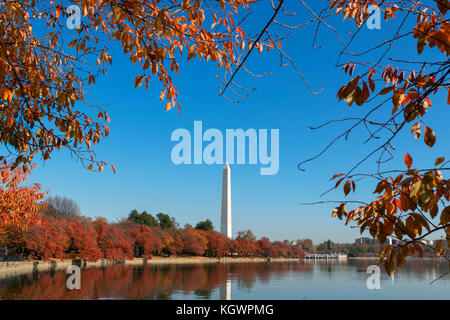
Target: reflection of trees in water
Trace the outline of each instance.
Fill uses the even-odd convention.
[[[143,267],[118,265],[113,267],[83,269],[81,276],[82,289],[69,291],[66,287],[67,274],[63,271],[29,274],[8,279],[0,280],[0,298],[5,299],[92,299],[111,298],[134,299],[171,299],[176,293],[192,294],[201,299],[211,299],[214,290],[218,290],[230,279],[237,284],[238,288],[251,290],[257,282],[266,284],[275,278],[297,273],[301,274],[302,279],[312,278],[314,270],[338,276],[342,270],[349,272],[366,272],[368,265],[377,264],[377,260],[350,260],[346,263],[335,262],[323,263],[278,263],[197,265],[174,265],[154,266],[148,265]],[[407,261],[404,267],[398,271],[398,278],[430,281],[449,270],[447,262],[439,264],[435,261]]]
[[[11,279],[1,279],[0,282],[0,297],[2,297],[3,288],[7,288],[8,292],[8,295],[11,296],[11,299],[15,299],[15,297],[19,296],[21,291],[23,287],[32,285],[33,284],[33,280],[31,276],[30,275],[24,276],[26,275],[22,275]]]
[[[312,272],[312,268],[308,268],[308,264],[302,263],[280,263],[248,264],[242,263],[244,264],[234,264],[231,270],[233,279],[235,279],[239,288],[243,288],[251,290],[256,282],[265,283],[269,283],[273,277],[280,278],[287,273],[294,272]]]
[[[198,265],[178,266],[174,265],[137,267],[120,265],[103,268],[97,268],[83,269],[81,275],[81,290],[67,290],[66,285],[67,274],[63,271],[42,273],[34,275],[24,275],[0,281],[0,298],[7,299],[88,299],[116,298],[131,299],[171,299],[174,293],[182,292],[186,294],[193,294],[202,299],[210,299],[213,290],[218,288],[230,278],[234,279],[238,282],[238,286],[251,289],[256,281],[269,282],[272,276],[284,274],[288,272],[308,272],[313,271],[303,263],[293,264],[282,263],[254,264],[243,263],[238,264]]]
[[[413,278],[419,280],[433,281],[435,279],[449,272],[450,270],[450,263],[445,261],[440,263],[437,259],[424,262],[419,261],[415,260],[411,260],[406,262],[406,268],[401,268],[398,272],[399,277],[407,279]],[[449,276],[448,276],[442,279],[449,279]]]
[[[444,260],[444,261],[440,263],[438,259],[430,260],[426,260],[410,259],[405,261],[405,265],[400,269],[396,271],[395,275],[396,279],[403,279],[405,280],[412,279],[420,281],[431,281],[446,273],[450,272],[450,264]],[[379,263],[378,260],[349,260],[347,265],[354,268],[359,272],[366,272],[368,265],[376,265]],[[381,265],[382,273],[384,276],[388,277],[384,271],[384,267],[385,266]],[[448,279],[448,276],[444,278],[444,279]]]
[[[213,290],[194,290],[194,294],[198,297],[202,299],[208,300],[211,299],[211,291]]]

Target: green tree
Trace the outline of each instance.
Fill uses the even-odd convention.
[[[214,226],[211,220],[207,219],[205,221],[201,221],[198,223],[197,224],[195,228],[199,230],[211,231],[214,230]]]
[[[370,246],[368,251],[371,253],[373,253],[378,254],[380,250],[379,246],[375,245],[372,245]]]
[[[136,223],[144,225],[151,227],[158,227],[159,225],[158,221],[150,214],[145,211],[144,210],[141,214],[136,210],[132,210],[129,215],[128,219]]]
[[[326,252],[329,253],[331,252],[332,248],[332,244],[330,239],[328,239],[326,243]]]
[[[158,212],[157,217],[159,221],[159,225],[163,230],[167,229],[171,229],[175,227],[176,224],[175,219],[172,218],[168,215],[163,213],[159,213]]]
[[[246,230],[238,231],[237,235],[236,240],[256,240],[256,238],[252,231],[249,229],[250,230]]]
[[[158,221],[156,220],[154,216],[150,214],[145,211],[144,210],[141,214],[142,224],[144,224],[150,227],[158,227],[159,225]]]
[[[360,254],[360,252],[357,247],[352,247],[349,249],[348,256],[353,257],[358,257]]]

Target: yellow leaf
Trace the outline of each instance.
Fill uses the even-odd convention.
[[[164,90],[160,92],[160,97],[159,95],[160,100],[163,100],[165,97],[167,89]]]
[[[420,189],[421,184],[421,180],[420,180],[416,182],[415,182],[412,187],[410,192],[410,196],[411,198],[415,196],[417,194]]]

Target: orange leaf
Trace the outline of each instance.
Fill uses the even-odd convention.
[[[352,185],[350,180],[347,180],[344,185],[344,191],[345,195],[348,195],[350,193]]]
[[[438,158],[437,158],[435,162],[435,166],[436,166],[444,162],[445,160],[445,158],[444,157],[440,157]]]
[[[424,140],[426,144],[430,147],[434,147],[432,146],[434,145],[436,140],[436,136],[433,130],[427,126],[426,125],[425,131],[425,135]]]
[[[134,80],[135,84],[135,88],[136,88],[142,85],[144,78],[144,76],[142,75],[137,76]]]
[[[404,158],[404,162],[407,168],[410,169],[411,165],[412,167],[413,160],[411,156],[410,157],[409,153],[407,153]]]

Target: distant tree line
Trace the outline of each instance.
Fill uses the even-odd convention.
[[[307,253],[332,253],[339,252],[347,254],[349,257],[372,256],[377,256],[380,252],[382,248],[380,243],[371,244],[361,243],[338,243],[334,242],[329,239],[314,246],[312,239],[300,239],[294,242],[295,244],[300,246]],[[425,256],[436,256],[433,248],[423,244],[419,244],[422,248],[423,252]]]

